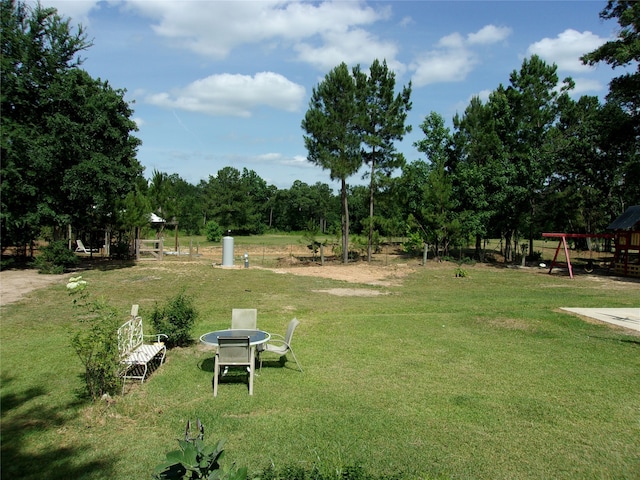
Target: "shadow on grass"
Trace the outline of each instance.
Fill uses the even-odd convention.
[[[610,337],[594,335],[589,335],[589,338],[597,339],[597,340],[628,344],[633,347],[640,347],[640,337],[626,337],[622,338],[618,337]]]
[[[75,270],[80,271],[94,270],[105,271],[117,270],[134,267],[137,263],[133,260],[122,260],[97,257],[92,258],[90,257],[83,257]]]
[[[123,394],[130,392],[130,391],[148,380],[165,362],[160,363],[160,359],[157,357],[148,362],[146,374],[144,365],[131,365],[127,370],[127,375],[133,375],[137,377],[144,376],[144,382],[143,382],[138,378],[134,378],[122,379],[124,383],[123,388]],[[83,383],[86,379],[82,373],[79,377]],[[85,388],[84,396],[88,399],[90,398]]]
[[[285,356],[281,357],[268,359],[262,361],[262,368],[287,368],[286,364],[287,360]],[[215,357],[211,357],[203,360],[199,362],[198,367],[203,371],[208,372],[213,374],[214,370],[215,361]],[[256,371],[259,371],[260,367],[260,362],[256,359]]]
[[[246,369],[247,367],[230,367],[226,373],[220,376],[219,381],[219,385],[230,384],[246,384],[248,388],[248,373]],[[213,375],[215,363],[215,356],[210,358],[207,358],[199,362],[198,366],[201,370],[212,374],[211,383],[211,387],[213,392],[213,384],[214,380]]]
[[[198,367],[202,370],[206,372],[212,373],[214,372],[215,358],[216,357],[212,357],[204,359],[200,363],[199,361]]]
[[[29,405],[34,399],[47,396],[48,392],[38,385],[16,393],[3,393],[0,399],[2,407],[1,417],[2,427],[2,440],[0,449],[2,460],[1,479],[35,479],[46,478],[50,480],[66,480],[95,477],[108,478],[112,477],[112,461],[108,458],[81,463],[77,460],[94,447],[71,446],[60,443],[51,444],[34,452],[29,439],[35,438],[42,432],[55,429],[64,429],[70,412],[75,410],[85,402],[73,402],[66,405],[49,407],[39,404]],[[4,391],[12,383],[12,378],[2,375],[1,379]]]

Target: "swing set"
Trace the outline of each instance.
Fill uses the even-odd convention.
[[[570,278],[574,279],[573,271],[573,267],[571,263],[567,239],[585,239],[589,248],[589,258],[584,268],[587,273],[592,273],[594,268],[593,258],[592,239],[614,239],[616,235],[610,234],[587,234],[565,233],[544,233],[541,235],[545,238],[558,238],[559,242],[549,269],[549,274],[552,273],[553,268],[568,268]],[[563,248],[566,262],[561,262],[557,261],[558,256],[561,248]]]

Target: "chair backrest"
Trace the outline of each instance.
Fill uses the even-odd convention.
[[[132,317],[120,327],[117,330],[119,352],[121,356],[127,356],[139,346],[143,344],[144,339],[142,318],[139,316]]]
[[[231,329],[242,329],[253,330],[257,329],[257,309],[232,309],[232,316]]]
[[[252,357],[251,359],[250,337],[246,336],[247,337],[218,337],[218,361],[220,365],[251,365]]]
[[[289,322],[285,336],[285,341],[287,345],[290,345],[295,329],[298,325],[300,322],[296,319],[298,318],[294,318]]]

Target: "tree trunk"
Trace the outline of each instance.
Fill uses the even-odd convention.
[[[506,231],[504,237],[505,241],[504,252],[504,262],[507,263],[511,261],[511,250],[512,246],[511,244],[512,232],[510,231]]]
[[[372,252],[373,230],[374,203],[374,191],[375,185],[374,178],[375,166],[375,162],[376,161],[372,160],[371,170],[370,191],[370,196],[369,215],[370,213],[369,222],[368,245],[367,261],[371,263]]]
[[[349,215],[347,197],[347,189],[346,180],[344,177],[341,181],[342,185],[341,191],[342,207],[343,211],[342,220],[342,235],[343,263],[348,263],[348,246],[349,224]]]

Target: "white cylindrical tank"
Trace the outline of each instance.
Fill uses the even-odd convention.
[[[230,236],[223,237],[222,254],[222,266],[234,266],[234,238]]]

